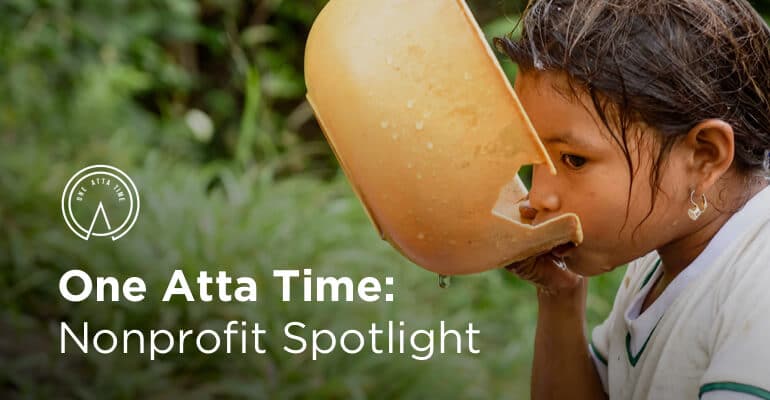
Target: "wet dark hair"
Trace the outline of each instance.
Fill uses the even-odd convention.
[[[617,132],[614,139],[624,152],[630,173],[629,202],[634,176],[628,146],[630,126],[643,123],[659,132],[660,147],[650,178],[651,186],[659,188],[660,167],[677,139],[706,119],[718,118],[730,124],[734,131],[735,144],[734,165],[740,172],[750,175],[769,176],[770,125],[770,28],[746,0],[534,0],[529,3],[520,21],[522,34],[493,39],[496,48],[517,63],[521,73],[536,71],[565,72],[572,94],[587,93],[604,125],[612,132]],[[645,220],[654,208],[656,191],[652,190],[652,206]]]

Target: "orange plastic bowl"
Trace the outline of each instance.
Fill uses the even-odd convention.
[[[528,193],[516,173],[523,164],[546,164],[554,175],[556,171],[467,5],[461,0],[330,0],[311,27],[305,54],[305,76],[308,90],[307,97],[331,147],[380,236],[415,263],[427,269],[445,275],[473,273],[500,267],[546,251],[561,243],[582,241],[582,231],[576,214],[565,214],[534,227],[522,221],[517,205]]]

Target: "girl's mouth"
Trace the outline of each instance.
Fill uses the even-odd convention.
[[[552,254],[557,257],[562,258],[567,255],[570,251],[576,247],[575,243],[570,242],[558,246],[554,248],[551,250],[551,254]]]

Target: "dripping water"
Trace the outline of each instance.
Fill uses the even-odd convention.
[[[450,284],[450,276],[441,274],[438,275],[439,279],[439,287],[443,289],[444,288],[448,288]]]

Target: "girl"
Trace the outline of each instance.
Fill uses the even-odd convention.
[[[557,176],[535,165],[528,208],[521,211],[535,215],[534,224],[569,211],[581,216],[585,241],[578,247],[561,246],[549,253],[507,268],[537,285],[539,310],[532,381],[533,399],[770,399],[770,191],[768,187],[770,138],[770,28],[745,0],[541,0],[531,2],[523,16],[521,37],[495,38],[496,47],[520,66],[514,89],[557,166]],[[584,332],[587,278],[630,262],[609,316],[588,338]],[[563,270],[551,262],[562,259],[568,268]]]

